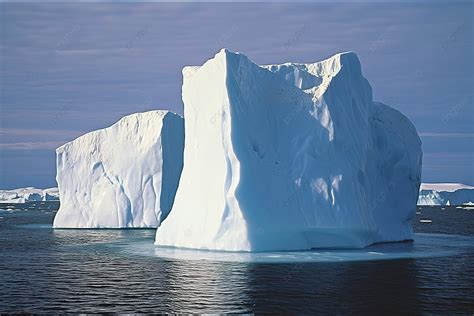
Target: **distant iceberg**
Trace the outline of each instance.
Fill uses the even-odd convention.
[[[474,187],[458,183],[423,183],[420,188],[418,203],[418,205],[425,205],[429,206],[440,205],[468,205],[474,203]]]
[[[0,203],[19,204],[28,202],[43,201],[59,201],[59,193],[58,188],[39,189],[32,187],[25,187],[27,188],[22,188],[10,190],[0,190]]]
[[[157,227],[170,211],[178,184],[183,162],[184,127],[183,118],[176,114],[166,111],[151,111],[126,116],[110,127],[86,134],[64,145],[57,149],[57,180],[61,199],[60,208],[52,224],[56,228],[109,228],[132,227]]]
[[[344,247],[361,248],[377,242],[408,240],[413,237],[410,220],[415,216],[421,174],[421,142],[414,127],[408,119],[399,112],[372,99],[372,89],[362,74],[359,60],[355,53],[342,53],[320,62],[308,64],[287,63],[280,65],[259,66],[242,54],[223,50],[200,67],[184,67],[183,93],[185,128],[184,167],[171,213],[157,230],[155,245],[203,249],[237,251],[301,250],[317,247]]]

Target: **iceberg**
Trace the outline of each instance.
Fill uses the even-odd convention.
[[[259,66],[244,55],[223,49],[203,65],[183,68],[183,93],[185,128],[184,166],[171,213],[157,229],[155,244],[159,246],[231,251],[260,251],[301,250],[324,247],[341,247],[360,248],[379,242],[409,240],[413,238],[411,219],[415,216],[421,173],[421,142],[414,127],[408,119],[399,112],[385,105],[373,101],[371,85],[363,76],[357,55],[351,52],[338,54],[321,62],[306,64],[291,63]]]
[[[55,217],[53,225],[56,228],[106,228],[137,227],[157,227],[168,214],[172,206],[183,163],[184,129],[183,118],[171,112],[158,110],[126,116],[110,127],[88,133],[56,149],[57,159],[57,181],[61,199],[60,208]]]
[[[59,201],[59,193],[58,188],[54,188],[40,189],[32,187],[27,187],[25,188],[21,188],[10,190],[0,190],[0,203],[16,204],[20,204],[29,202],[40,201]]]
[[[433,206],[438,205],[442,206],[453,205],[469,205],[470,203],[474,203],[474,187],[463,184],[457,183],[422,183],[420,189],[418,201],[418,205],[429,206]]]

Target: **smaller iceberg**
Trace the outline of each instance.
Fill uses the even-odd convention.
[[[178,184],[183,164],[184,128],[183,118],[171,112],[158,110],[126,116],[110,127],[88,133],[62,146],[57,149],[57,179],[61,200],[61,205],[52,225],[56,228],[88,228],[157,227],[170,211]]]

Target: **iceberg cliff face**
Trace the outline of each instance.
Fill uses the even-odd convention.
[[[414,215],[420,182],[421,164],[421,143],[415,129],[406,117],[385,105],[373,102],[371,87],[362,74],[359,60],[354,53],[339,54],[321,62],[310,64],[291,64],[258,66],[242,54],[223,50],[201,67],[186,67],[183,71],[183,100],[185,107],[185,137],[184,167],[172,212],[157,230],[156,245],[235,251],[296,250],[318,247],[363,247],[376,242],[412,239],[410,220]]]
[[[426,205],[430,206],[437,205],[459,205],[470,204],[474,203],[474,187],[462,184],[456,183],[435,183],[431,184],[427,183],[422,183],[419,194],[418,205]]]
[[[181,171],[184,140],[184,121],[179,115],[166,111],[151,111],[126,116],[110,127],[89,133],[57,149],[57,179],[61,200],[60,208],[54,220],[53,226],[58,228],[108,228],[131,227],[157,227],[168,214],[172,206]]]

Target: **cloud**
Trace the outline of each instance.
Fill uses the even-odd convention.
[[[474,161],[471,159],[474,158],[474,152],[425,152],[424,151],[423,156],[424,159],[441,158],[458,159],[462,159],[469,164],[474,165]],[[446,168],[450,166],[446,164]]]
[[[182,76],[181,69],[187,65],[201,65],[223,47],[242,52],[259,64],[278,63],[289,61],[312,62],[326,58],[337,52],[352,50],[359,54],[364,74],[372,85],[375,99],[394,106],[414,121],[418,130],[431,131],[443,126],[443,132],[424,132],[419,135],[434,149],[452,150],[454,145],[472,150],[472,89],[473,83],[472,3],[459,3],[452,5],[445,3],[373,3],[364,1],[360,3],[199,3],[27,3],[21,4],[1,3],[0,14],[3,27],[0,40],[1,60],[0,137],[2,150],[23,148],[22,153],[42,148],[54,149],[59,142],[66,142],[85,132],[109,126],[125,114],[161,108],[183,113],[181,97]],[[7,166],[14,171],[23,170],[16,157]],[[54,151],[48,156],[38,157],[54,167]],[[435,176],[441,179],[449,175],[447,170]],[[0,177],[6,168],[2,165]],[[447,104],[460,104],[450,108]],[[443,117],[450,118],[441,123]]]
[[[56,141],[50,141],[48,142],[27,142],[5,143],[0,143],[0,150],[25,150],[29,151],[34,150],[40,150],[49,149],[53,150],[59,147],[65,143],[66,142]]]
[[[438,137],[457,138],[474,138],[474,133],[459,133],[441,132],[420,132],[418,133],[420,137]]]
[[[37,129],[28,129],[10,128],[6,128],[0,127],[0,139],[9,139],[19,137],[36,137],[40,136],[45,137],[66,137],[68,138],[73,137],[77,137],[83,133],[82,131],[70,130],[59,130]]]
[[[37,129],[6,128],[2,127],[0,129],[0,149],[5,151],[8,150],[43,150],[48,149],[53,150],[61,145],[74,139],[84,133],[80,131],[70,130],[59,130]]]

